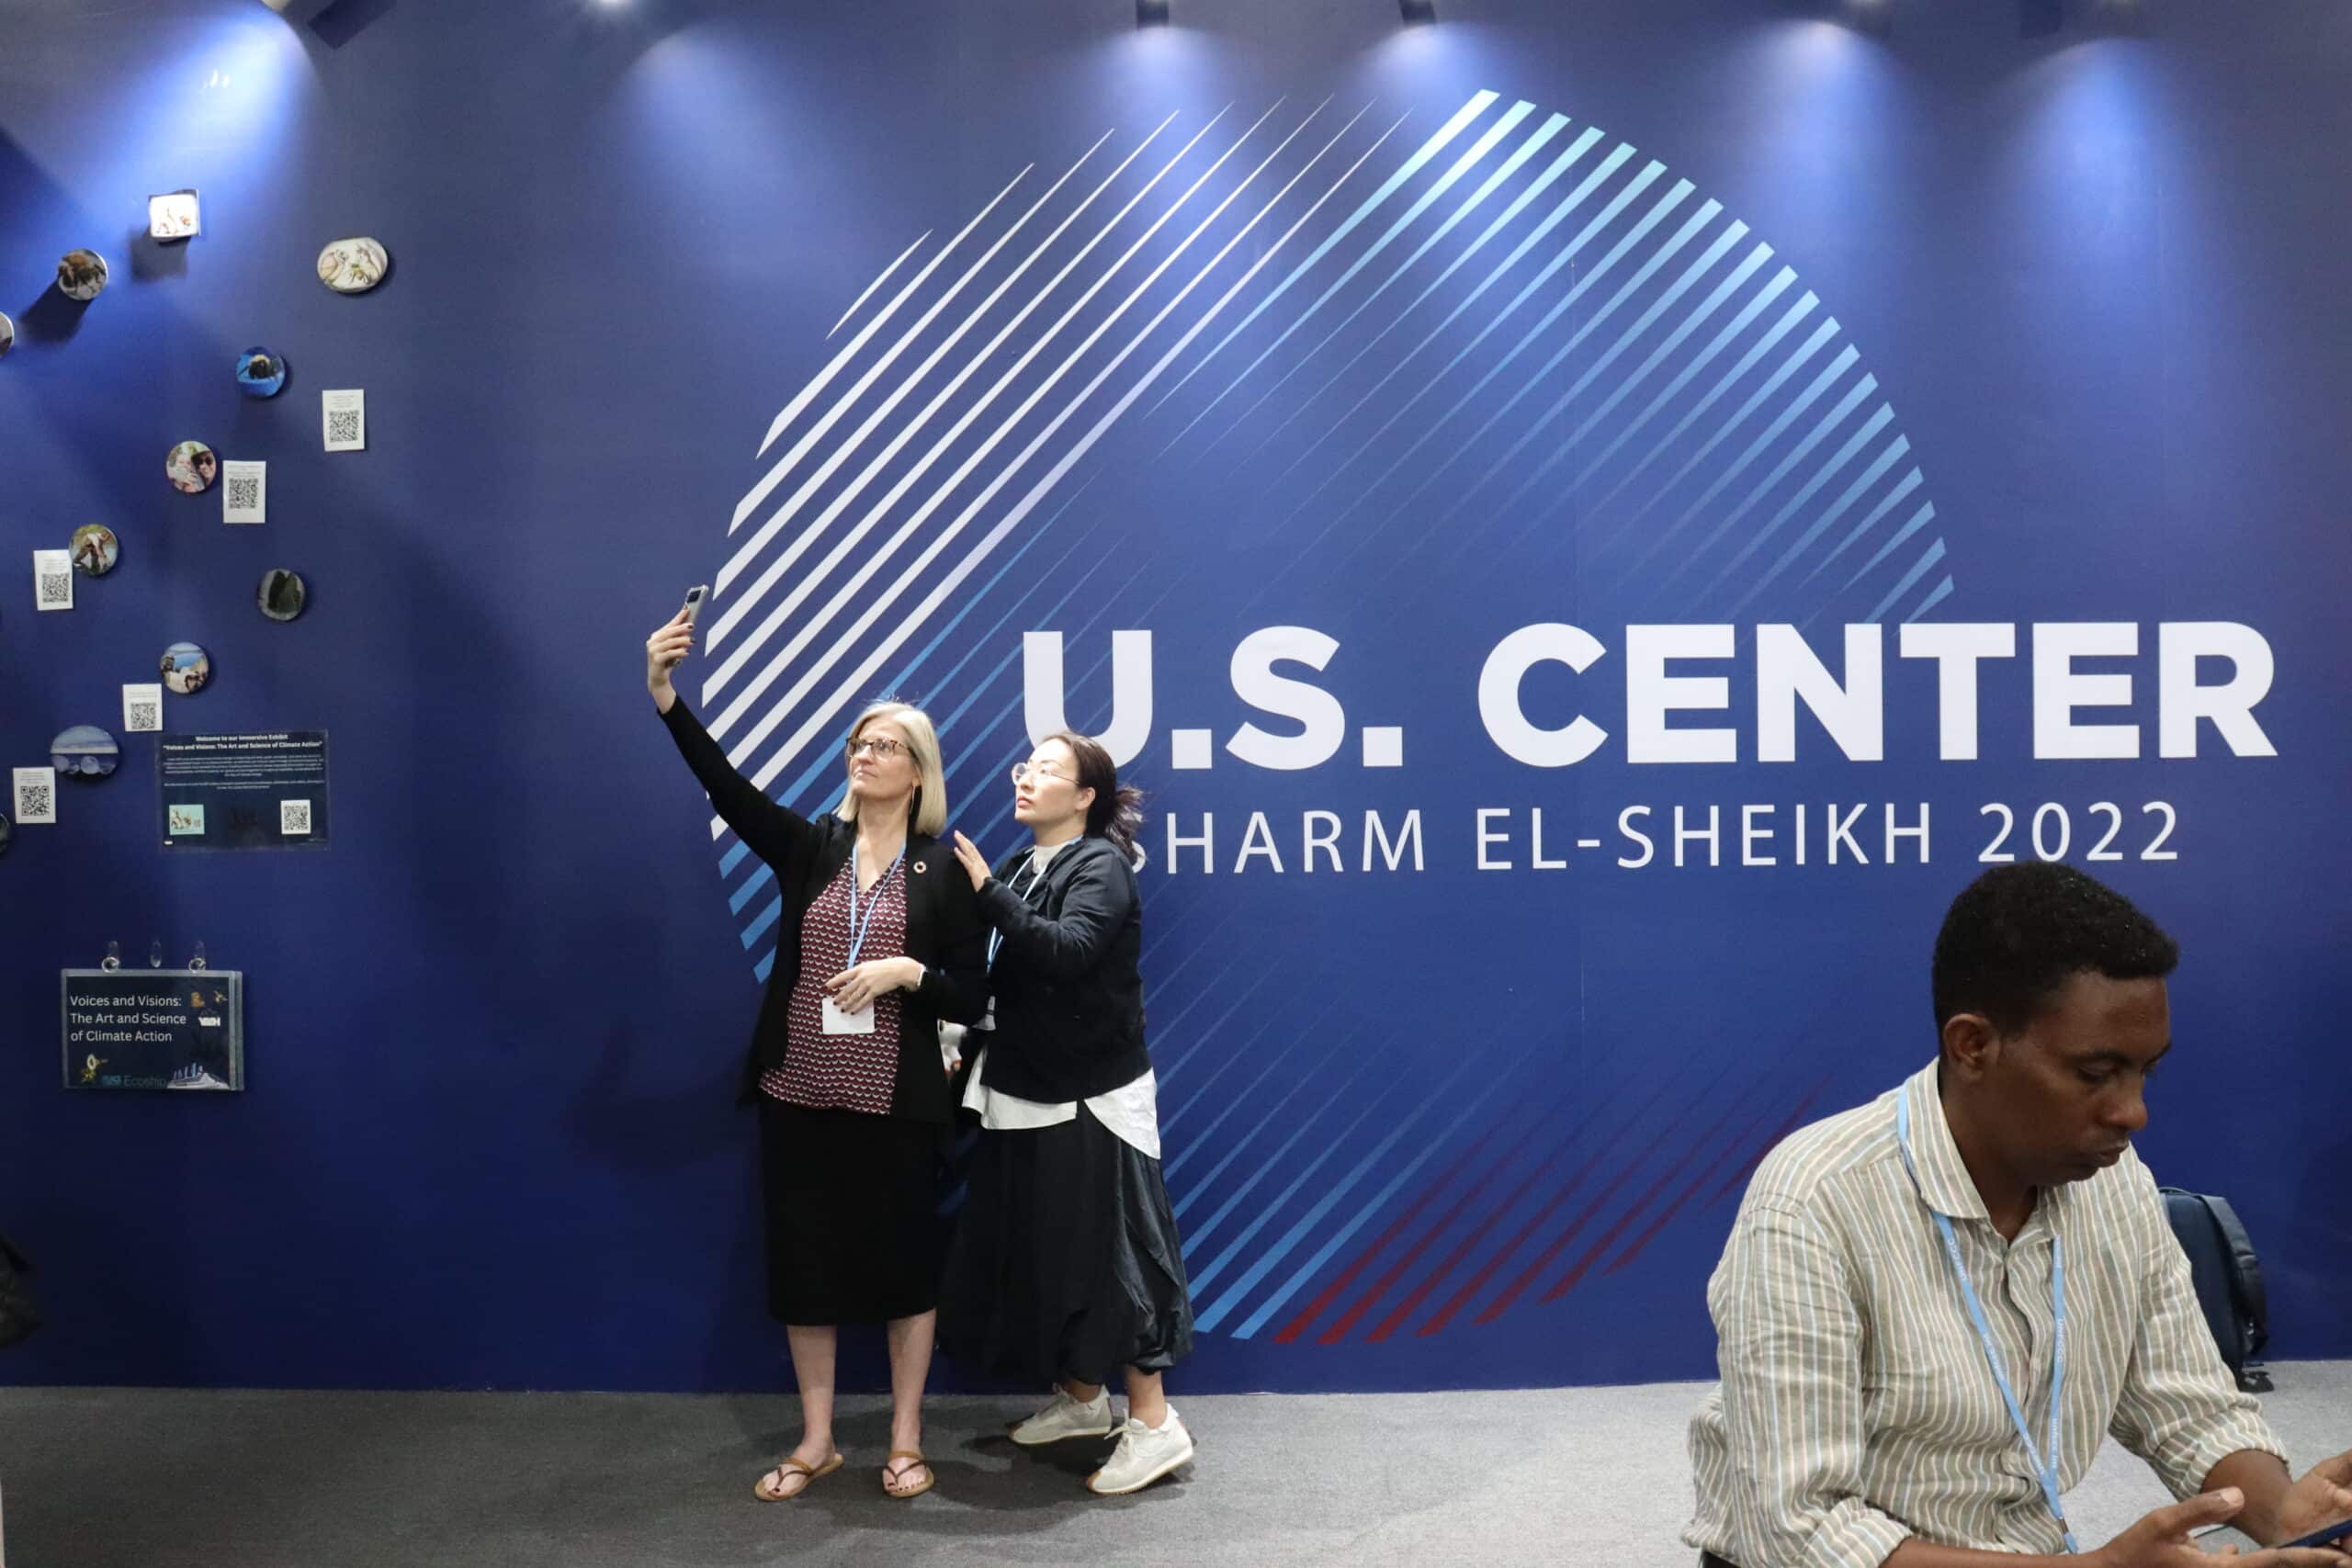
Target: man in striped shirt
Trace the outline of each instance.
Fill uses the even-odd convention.
[[[2155,1512],[2084,1559],[2101,1568],[2162,1568],[2207,1561],[2188,1537],[2226,1518],[2263,1543],[2278,1543],[2352,1515],[2352,1452],[2294,1480],[2254,1400],[2237,1391],[2210,1335],[2153,1181],[2128,1142],[2145,1122],[2144,1081],[2171,1044],[2165,978],[2178,961],[2175,942],[2127,900],[2077,871],[2039,862],[1994,868],[1957,897],[1935,944],[1932,983],[1940,1057],[1878,1100],[1799,1131],[1772,1152],[1754,1177],[1709,1290],[1722,1377],[1690,1427],[1699,1506],[1685,1538],[1710,1568],[1955,1568],[2060,1562],[2075,1550],[2061,1502],[2110,1432],[2187,1501]],[[2352,1559],[2330,1549],[2249,1554],[2240,1568],[2346,1568]]]

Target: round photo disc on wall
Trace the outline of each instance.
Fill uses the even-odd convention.
[[[362,294],[376,288],[389,272],[389,254],[380,243],[368,237],[351,237],[333,242],[321,251],[316,266],[321,281],[339,294]]]
[[[258,585],[256,596],[258,609],[266,617],[277,622],[289,622],[301,615],[306,605],[307,585],[299,574],[284,569],[273,569],[264,574]]]
[[[288,368],[283,356],[263,347],[251,347],[241,354],[237,364],[236,378],[240,389],[249,397],[260,399],[274,397],[284,388]]]
[[[201,442],[187,440],[176,444],[167,455],[166,474],[175,488],[186,494],[198,494],[209,489],[218,477],[218,459],[213,450]]]
[[[87,779],[108,777],[115,772],[120,757],[118,743],[111,733],[96,726],[76,725],[60,733],[51,743],[51,765],[61,776]]]
[[[163,653],[159,666],[160,678],[168,690],[177,694],[194,694],[208,682],[211,672],[209,654],[198,645],[184,641],[172,644]]]
[[[16,334],[15,323],[11,318],[4,312],[0,312],[0,357],[5,357],[13,346]]]
[[[96,577],[106,575],[118,563],[119,553],[119,539],[112,530],[101,524],[88,524],[76,529],[72,539],[72,561],[74,568],[85,575]]]
[[[103,257],[86,248],[68,252],[60,261],[57,269],[57,288],[69,298],[83,302],[93,300],[106,288],[109,278],[109,268]]]
[[[11,840],[13,832],[12,823],[6,815],[0,813],[0,855],[6,855]]]

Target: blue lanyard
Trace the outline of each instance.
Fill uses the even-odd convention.
[[[905,849],[903,845],[897,858],[875,886],[872,904],[867,907],[862,921],[859,913],[859,876],[860,847],[854,843],[850,867],[852,874],[849,891],[849,913],[851,938],[845,967],[855,967],[868,929],[882,902],[880,894],[905,859]]]
[[[1037,864],[1034,850],[1028,861],[1033,876],[1025,887],[1013,887],[1008,882],[1008,888],[1017,897],[1026,899],[1043,881],[1044,870]],[[1003,941],[1002,930],[991,930],[987,949],[987,965],[991,971],[996,957]]]
[[[2066,1366],[2066,1310],[2061,1243],[2053,1226],[2051,1238],[2053,1325],[2053,1359],[2045,1446],[2038,1447],[1992,1334],[1984,1308],[1962,1258],[1951,1217],[1931,1209],[1981,1345],[2013,1423],[2070,1554],[2080,1551],[2064,1513],[2058,1467],[2061,1450],[2063,1396]],[[1908,1089],[1898,1090],[1896,1126],[1898,1144],[1905,1169],[1925,1201],[1909,1142]]]

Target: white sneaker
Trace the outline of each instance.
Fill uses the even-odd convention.
[[[1188,1430],[1170,1405],[1159,1428],[1155,1431],[1132,1416],[1125,1422],[1118,1443],[1107,1463],[1088,1480],[1090,1489],[1102,1495],[1117,1495],[1137,1492],[1193,1459],[1195,1448]]]
[[[1051,1399],[1029,1417],[1008,1427],[1012,1440],[1023,1446],[1041,1446],[1074,1438],[1108,1437],[1115,1428],[1108,1389],[1100,1390],[1092,1403],[1080,1402],[1057,1386]]]

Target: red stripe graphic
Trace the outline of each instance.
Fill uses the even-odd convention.
[[[1459,1175],[1484,1145],[1495,1129],[1491,1125],[1478,1135],[1461,1156],[1412,1201],[1407,1209],[1272,1338],[1275,1344],[1291,1344],[1332,1303],[1385,1247],[1409,1228],[1424,1208]],[[1346,1331],[1346,1319],[1319,1341],[1329,1344]]]
[[[1547,1269],[1579,1232],[1606,1207],[1618,1190],[1639,1170],[1643,1163],[1675,1136],[1670,1132],[1645,1147],[1634,1158],[1627,1160],[1617,1174],[1586,1209],[1473,1321],[1480,1325],[1490,1323],[1511,1306],[1540,1273]],[[1733,1112],[1727,1111],[1699,1141],[1714,1134]],[[1673,1179],[1671,1170],[1652,1190],[1652,1193]]]
[[[1317,1337],[1317,1344],[1337,1344],[1453,1222],[1470,1202],[1524,1150],[1536,1130],[1547,1123],[1566,1101],[1556,1100],[1539,1114],[1527,1134],[1480,1175],[1422,1236],[1398,1258],[1352,1306]],[[1422,1207],[1459,1174],[1470,1156],[1466,1156],[1430,1187],[1405,1215],[1370,1247],[1277,1338],[1284,1343],[1295,1337],[1313,1317],[1319,1315],[1387,1244],[1405,1230]]]
[[[1668,1086],[1664,1084],[1638,1113],[1623,1120],[1611,1138],[1584,1164],[1438,1313],[1417,1330],[1417,1337],[1427,1337],[1440,1332],[1546,1220],[1606,1158],[1617,1145],[1639,1122],[1642,1115],[1664,1097]],[[1459,1251],[1445,1265],[1448,1270],[1459,1258]],[[1498,1220],[1508,1204],[1492,1217]]]
[[[1740,1143],[1728,1144],[1725,1148],[1635,1241],[1601,1271],[1611,1275],[1626,1268],[1692,1198]],[[1766,1137],[1759,1148],[1744,1162],[1744,1168],[1751,1171],[1762,1157],[1801,1125],[1827,1080],[1824,1079],[1806,1093],[1794,1111]]]
[[[1649,1204],[1671,1184],[1679,1172],[1669,1168],[1614,1223],[1541,1300],[1546,1302],[1557,1300],[1574,1287],[1602,1254],[1615,1245]],[[1696,1142],[1702,1145],[1716,1136],[1732,1119],[1737,1106],[1718,1119]],[[1728,1140],[1724,1141],[1713,1166],[1717,1168],[1738,1144]]]

